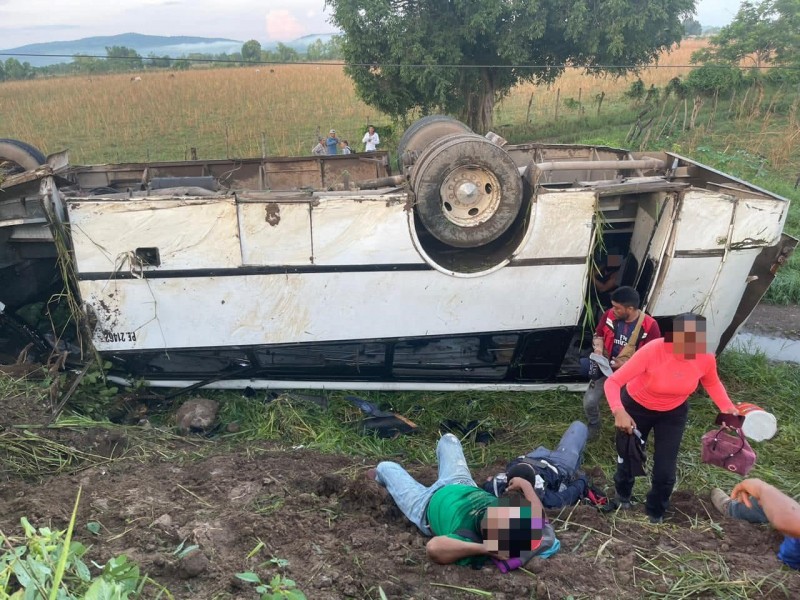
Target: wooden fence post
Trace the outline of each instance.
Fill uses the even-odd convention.
[[[554,120],[557,121],[558,119],[558,114],[560,98],[560,88],[557,89],[557,94],[555,104],[555,109]]]

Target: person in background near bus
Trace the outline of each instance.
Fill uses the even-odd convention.
[[[342,154],[348,155],[352,153],[352,149],[351,149],[347,140],[343,140],[341,143],[342,149]]]
[[[336,131],[333,129],[331,129],[328,136],[325,141],[327,149],[329,155],[336,155],[338,150],[339,140],[336,136]]]
[[[688,399],[700,382],[721,412],[728,414],[738,414],[718,376],[715,355],[706,352],[706,319],[699,315],[687,313],[673,319],[663,339],[655,340],[640,349],[618,370],[607,379],[604,387],[607,400],[614,418],[619,437],[633,435],[636,429],[645,442],[650,431],[654,431],[654,447],[651,486],[646,498],[645,509],[652,523],[662,523],[676,481],[677,461],[679,449],[688,418]],[[630,508],[634,481],[632,460],[619,456],[614,479],[617,497],[614,504],[622,508]]]
[[[633,287],[624,286],[616,289],[611,295],[611,308],[601,315],[593,340],[593,352],[608,359],[611,370],[616,371],[628,360],[635,350],[662,336],[657,323],[654,319],[640,310],[640,295]],[[582,400],[589,429],[589,438],[595,437],[600,430],[601,425],[600,410],[600,401],[604,394],[604,386],[607,376],[598,368],[590,369],[591,380]],[[635,330],[637,339],[630,340]],[[630,342],[630,348],[620,355]],[[636,326],[641,321],[637,332]]]
[[[327,154],[327,150],[323,140],[320,136],[318,139],[318,143],[314,146],[311,153],[318,156]]]
[[[365,151],[368,152],[375,151],[378,144],[380,144],[380,140],[379,136],[375,130],[374,126],[368,125],[368,131],[363,135],[362,141],[365,145]]]
[[[618,254],[609,254],[600,264],[597,272],[593,273],[592,280],[598,303],[605,309],[610,306],[610,295],[621,283],[625,261],[623,256]]]
[[[785,537],[778,553],[777,558],[793,569],[800,569],[800,504],[773,486],[759,479],[750,479],[739,482],[733,489],[730,498],[722,489],[714,488],[711,493],[712,503],[723,515],[753,523],[769,523]]]

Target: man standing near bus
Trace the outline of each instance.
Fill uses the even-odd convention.
[[[636,349],[653,340],[661,337],[659,326],[654,319],[640,310],[640,295],[633,287],[623,286],[613,291],[611,295],[611,307],[602,316],[597,326],[593,342],[593,350],[596,355],[601,355],[597,361],[606,360],[593,377],[590,368],[590,384],[582,400],[588,424],[590,438],[595,437],[601,428],[599,402],[604,396],[604,385],[607,378],[627,361]]]

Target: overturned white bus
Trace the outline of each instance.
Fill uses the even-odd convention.
[[[721,351],[760,299],[798,241],[782,234],[789,201],[673,153],[636,153],[606,147],[528,143],[510,146],[497,136],[478,137],[457,121],[436,115],[413,124],[400,143],[400,173],[393,175],[385,152],[336,156],[85,166],[69,166],[64,152],[45,159],[36,149],[12,140],[0,141],[0,159],[8,166],[0,191],[0,343],[7,354],[33,341],[39,354],[65,350],[72,362],[87,361],[96,354],[112,363],[116,380],[142,379],[155,386],[179,386],[357,389],[535,389],[582,386],[577,363],[597,309],[590,281],[597,262],[610,251],[625,256],[619,281],[640,291],[646,311],[660,320],[690,310],[707,316],[711,348]]]

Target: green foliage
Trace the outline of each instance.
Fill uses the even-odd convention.
[[[685,17],[682,22],[682,27],[683,25],[685,35],[690,36],[697,36],[701,35],[702,31],[702,25],[698,21],[691,17]]]
[[[35,71],[28,62],[21,62],[15,58],[9,57],[5,62],[3,69],[4,79],[9,80],[21,80],[33,78]]]
[[[734,20],[711,39],[710,46],[693,54],[692,62],[724,62],[737,65],[743,60],[751,60],[755,66],[771,64],[800,66],[800,3],[796,0],[763,0],[759,2],[744,1],[741,5]]]
[[[670,97],[670,95],[674,95],[678,99],[683,99],[687,97],[688,91],[687,87],[679,77],[674,77],[665,85],[664,94],[665,99]]]
[[[338,59],[342,58],[342,36],[333,36],[326,43],[319,39],[309,45],[306,51],[306,59],[310,61],[314,61]]]
[[[744,77],[740,69],[733,65],[719,64],[707,64],[690,71],[685,83],[686,86],[691,92],[702,95],[713,95],[722,92],[729,92],[742,86],[745,81]]]
[[[113,558],[103,566],[95,565],[101,572],[93,578],[89,566],[83,561],[87,548],[81,543],[66,539],[66,531],[54,531],[47,527],[35,528],[24,516],[20,521],[25,537],[21,539],[0,537],[5,552],[0,556],[0,597],[16,600],[42,600],[54,597],[60,600],[126,600],[138,597],[146,581],[140,574],[139,568],[124,556]],[[59,585],[56,579],[62,559],[63,567]]]
[[[111,46],[105,48],[108,60],[105,61],[108,71],[117,71],[140,70],[143,68],[143,64],[142,57],[133,49],[123,46]]]
[[[564,106],[568,109],[573,110],[578,110],[582,108],[582,103],[577,100],[573,98],[565,98],[563,102],[564,102]]]
[[[282,43],[278,43],[275,53],[276,57],[279,62],[286,63],[296,62],[300,59],[299,54],[295,49]]]
[[[346,33],[343,48],[347,69],[362,100],[388,114],[407,115],[413,111],[425,113],[435,110],[455,114],[480,133],[492,126],[493,105],[521,81],[552,82],[569,62],[594,71],[608,69],[605,65],[626,65],[612,70],[620,75],[630,66],[647,64],[684,35],[680,17],[694,9],[694,0],[669,0],[641,3],[634,12],[624,0],[544,0],[534,3],[523,0],[471,0],[443,3],[436,0],[421,0],[410,4],[407,0],[325,0],[332,12],[332,22]]]
[[[159,57],[153,53],[150,53],[148,56],[146,66],[150,68],[170,68],[172,64],[172,61],[170,57],[165,55],[166,56]]]
[[[109,405],[115,402],[115,398],[119,392],[119,388],[113,385],[109,385],[105,377],[105,371],[111,368],[111,362],[105,362],[101,367],[94,363],[79,384],[78,389],[69,402],[70,408],[82,414],[100,419],[104,418],[109,413]]]
[[[255,589],[260,595],[260,600],[306,600],[306,595],[301,591],[297,589],[295,581],[285,577],[280,574],[276,574],[270,579],[269,583],[263,582],[259,576],[253,572],[243,572],[235,574],[237,578],[248,583],[252,583],[256,585]],[[283,564],[275,563],[279,566],[286,566],[288,562],[282,561]]]
[[[628,90],[624,92],[625,97],[635,100],[639,100],[643,98],[645,94],[645,83],[640,79],[638,79],[630,85]]]
[[[254,63],[260,61],[262,52],[261,44],[256,40],[251,39],[243,44],[241,51],[241,55],[244,62]]]

